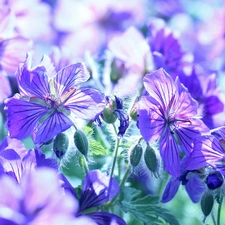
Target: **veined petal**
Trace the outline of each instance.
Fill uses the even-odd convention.
[[[167,184],[165,189],[163,193],[162,200],[160,200],[164,203],[168,202],[173,199],[177,192],[179,188],[181,182],[180,182],[179,178],[175,177],[171,177],[168,183]]]
[[[221,139],[225,139],[225,126],[221,126],[221,127],[216,128],[212,130],[211,129],[211,134],[220,139],[223,138]]]
[[[66,130],[73,125],[73,123],[69,118],[68,116],[63,113],[58,111],[59,110],[55,110],[44,122],[38,124],[34,131],[32,136],[35,143],[38,144],[43,143],[48,141],[56,135]]]
[[[59,95],[60,96],[62,95],[71,88],[74,88],[78,84],[82,82],[84,82],[88,80],[90,76],[84,64],[80,63],[75,63],[77,64],[72,64],[68,66],[67,66],[58,72],[55,78],[55,87],[56,91]]]
[[[187,192],[191,200],[195,203],[197,203],[200,199],[203,193],[206,189],[205,185],[201,179],[195,174],[191,173],[189,177],[188,176],[188,181],[186,185],[185,186]]]
[[[109,201],[115,197],[118,193],[120,189],[119,190],[119,185],[115,179],[109,177],[105,174],[98,170],[92,170],[86,175],[82,189],[82,191],[80,201],[80,209],[79,211],[81,212],[87,209],[91,208],[95,206],[99,206]]]
[[[175,138],[171,132],[170,128],[168,127],[165,133],[160,141],[160,153],[162,158],[164,162],[164,166],[165,170],[173,176],[177,176],[176,177],[180,176],[180,157],[178,145],[175,139]]]
[[[177,134],[179,141],[180,146],[181,144],[181,149],[188,155],[192,152],[194,145],[194,139],[198,138],[201,134],[197,129],[189,124],[182,124],[182,127],[180,127],[177,129],[176,130],[176,136]]]
[[[171,100],[177,92],[177,88],[175,83],[171,77],[166,73],[166,71],[161,68],[145,76],[143,82],[144,80],[144,85],[148,93],[159,102],[165,112],[168,110],[169,105],[171,105]]]
[[[35,69],[31,71],[27,69],[27,64],[25,63],[19,71],[18,74],[18,79],[19,85],[21,92],[28,95],[29,96],[33,97],[38,97],[42,99],[47,95],[51,94],[50,93],[50,88],[48,80],[47,71],[43,66],[36,67]]]
[[[33,102],[29,102],[21,99],[15,98],[18,96],[14,96],[14,97],[7,100],[5,102],[6,107],[5,108],[7,115],[8,118],[7,125],[9,132],[11,138],[23,139],[30,135],[40,118],[45,114],[46,114],[47,110],[43,105],[37,104]]]
[[[166,124],[161,106],[160,105],[155,99],[149,96],[143,96],[140,101],[139,103],[139,107],[138,114],[139,115],[138,120],[138,125],[141,133],[145,140],[148,141],[152,140],[153,141],[157,140],[163,132],[164,129],[166,129]]]
[[[94,119],[97,114],[103,111],[104,107],[103,100],[103,95],[95,89],[84,88],[82,89],[77,90],[69,97],[68,97],[64,104],[65,107],[72,112],[73,116],[83,119]]]
[[[171,109],[170,111],[174,113],[175,116],[176,114],[176,118],[180,119],[185,118],[189,118],[195,116],[197,113],[198,104],[197,101],[192,98],[188,91],[186,87],[183,86],[183,84],[181,84],[178,77],[177,77],[175,81],[177,87],[177,91],[179,95],[179,96],[172,106],[171,104]]]
[[[92,213],[88,214],[88,218],[89,217],[97,223],[97,225],[126,225],[126,222],[121,218],[113,214],[106,212],[94,212],[96,213]]]
[[[186,169],[191,170],[193,170],[201,168],[209,164],[214,167],[216,167],[216,162],[219,162],[223,160],[225,155],[225,151],[221,145],[219,140],[213,136],[211,135],[209,136],[203,136],[196,139],[194,145],[194,149],[191,154],[187,161],[186,168]]]

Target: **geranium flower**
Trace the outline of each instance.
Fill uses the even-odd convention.
[[[20,225],[24,224],[31,225],[46,225],[50,224],[55,225],[67,224],[72,225],[82,225],[86,224],[95,225],[90,218],[81,217],[77,218],[74,215],[78,208],[78,202],[68,193],[64,193],[60,185],[56,171],[44,168],[24,174],[20,185],[8,176],[1,176],[0,181],[1,190],[0,197],[0,223],[3,225]]]
[[[90,76],[85,67],[82,63],[72,64],[62,69],[56,74],[53,67],[49,67],[49,60],[46,60],[47,56],[42,60],[42,64],[32,69],[30,68],[31,58],[28,56],[27,60],[20,68],[18,72],[18,81],[20,93],[5,101],[8,120],[7,124],[10,136],[11,138],[23,139],[32,134],[33,139],[36,144],[46,142],[58,134],[66,130],[73,125],[74,118],[89,119],[94,119],[96,115],[103,110],[103,96],[96,90],[88,88],[79,88],[78,84],[87,81]],[[45,66],[46,63],[48,67]]]
[[[79,201],[79,208],[77,211],[77,216],[85,215],[89,217],[95,221],[99,225],[112,225],[116,224],[121,225],[126,225],[125,221],[121,218],[113,214],[106,212],[98,212],[96,208],[94,212],[90,213],[86,213],[88,209],[93,209],[93,207],[100,207],[102,205],[113,199],[119,192],[119,185],[115,179],[109,177],[105,174],[98,170],[89,171],[85,178],[83,183],[81,195]],[[69,182],[64,178],[64,183],[63,187],[69,192],[77,199],[77,196]]]
[[[225,160],[225,127],[220,127],[211,131],[212,135],[205,135],[195,140],[194,145],[194,149],[193,151],[188,158],[187,163],[187,169],[195,170],[206,166],[209,165],[216,169],[217,170],[224,176],[225,176],[225,168],[224,164]]]
[[[180,82],[178,77],[175,82],[162,68],[154,72],[145,76],[144,81],[144,85],[150,96],[143,96],[140,101],[139,106],[139,127],[142,135],[146,141],[153,141],[160,140],[160,153],[164,161],[164,168],[172,175],[178,177],[180,174],[180,148],[188,155],[193,149],[193,140],[201,133],[199,132],[208,130],[202,121],[196,117],[197,113],[198,103],[193,99],[191,97],[187,90]]]

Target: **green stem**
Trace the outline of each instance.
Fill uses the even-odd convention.
[[[223,197],[221,197],[218,207],[217,221],[217,225],[220,225],[220,221],[221,211],[222,207]]]
[[[113,175],[114,171],[117,158],[120,141],[120,139],[117,135],[117,138],[116,142],[115,151],[113,161],[113,162],[110,175],[110,179]],[[117,130],[116,129],[115,124],[113,124],[113,127],[116,134],[117,134]]]
[[[214,225],[216,225],[216,220],[213,212],[213,210],[211,214],[212,220]]]
[[[120,190],[121,188],[121,191],[124,186],[130,171],[130,166],[128,166],[124,175],[123,179],[121,181],[120,186]]]
[[[130,166],[128,166],[122,180],[121,180],[120,185],[120,189],[121,191],[124,186],[130,171]],[[117,197],[116,195],[109,203],[110,206],[112,206]]]
[[[84,169],[86,174],[88,174],[89,171],[87,163],[85,156],[83,156],[83,163]]]

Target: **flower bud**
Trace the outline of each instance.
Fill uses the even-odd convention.
[[[144,160],[148,169],[153,173],[156,173],[157,174],[159,170],[160,166],[160,158],[155,149],[153,148],[148,144],[147,145],[144,155]]]
[[[137,104],[135,104],[131,110],[130,113],[130,117],[135,121],[137,121]]]
[[[220,187],[220,185],[221,187],[224,181],[223,177],[220,172],[217,171],[213,173],[208,175],[206,179],[206,183],[209,189],[214,190]]]
[[[74,134],[74,143],[77,148],[81,154],[83,154],[86,158],[88,153],[89,147],[89,145],[88,140],[84,132],[80,130],[76,130],[76,132]]]
[[[117,114],[109,108],[107,106],[104,108],[103,115],[103,120],[107,123],[112,124],[116,121],[117,117]]]
[[[130,164],[134,167],[136,167],[139,163],[141,159],[143,151],[142,147],[140,143],[136,144],[135,146],[131,147],[130,152],[130,157],[129,155],[130,160]]]
[[[214,202],[214,198],[212,194],[210,193],[212,192],[207,192],[202,196],[201,201],[201,207],[202,211],[206,218],[211,212],[213,207]]]
[[[69,145],[69,141],[67,135],[65,133],[61,133],[57,135],[54,140],[53,145],[53,150],[57,157],[60,159],[63,157],[68,149]]]

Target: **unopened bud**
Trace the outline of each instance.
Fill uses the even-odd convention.
[[[89,147],[89,145],[88,140],[84,132],[80,130],[76,130],[76,132],[74,134],[74,143],[76,147],[79,151],[82,154],[86,157],[88,153]]]
[[[67,135],[65,133],[61,133],[57,135],[54,140],[53,145],[53,150],[58,158],[61,159],[65,154],[68,149],[69,143],[69,141]]]
[[[222,185],[224,181],[223,177],[220,172],[217,171],[213,173],[208,175],[206,179],[206,183],[209,189],[214,190],[222,186]]]
[[[212,194],[210,193],[212,192],[207,192],[202,196],[201,201],[201,209],[205,217],[205,218],[211,213],[213,206],[214,202],[214,198]]]
[[[107,123],[112,124],[116,121],[117,117],[117,114],[109,108],[107,106],[104,108],[103,115],[103,120]]]
[[[157,174],[159,170],[160,166],[160,160],[159,156],[154,148],[152,148],[148,143],[144,154],[144,160],[148,169],[153,173],[156,173]]]
[[[135,121],[137,121],[137,104],[135,104],[131,110],[130,113],[130,117]]]
[[[130,152],[130,157],[129,155],[130,160],[130,164],[134,167],[136,167],[139,163],[141,159],[143,151],[142,147],[140,143],[136,144],[135,146],[131,147]]]

